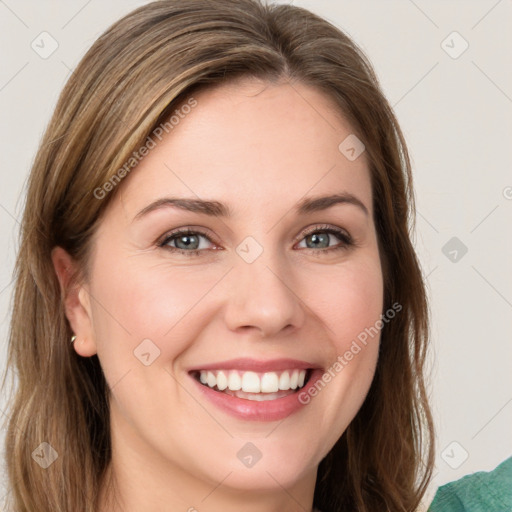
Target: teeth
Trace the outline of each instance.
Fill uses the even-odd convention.
[[[228,387],[228,380],[224,372],[220,371],[217,375],[217,385],[218,389],[222,391]]]
[[[304,386],[306,375],[306,370],[293,369],[280,372],[267,372],[259,374],[255,372],[249,371],[242,372],[235,370],[216,370],[210,371],[200,370],[199,377],[200,382],[212,388],[216,387],[221,391],[227,390],[234,391],[242,391],[246,393],[276,393],[279,391],[294,390]]]
[[[229,374],[228,384],[228,388],[233,391],[241,390],[242,386],[242,383],[240,375],[235,371],[231,371]]]
[[[279,389],[279,379],[276,373],[264,373],[261,379],[261,392],[266,393],[276,393]]]
[[[286,390],[290,389],[290,376],[288,371],[284,371],[281,375],[279,379],[279,389],[282,390]]]
[[[207,374],[207,383],[209,387],[213,387],[216,385],[217,381],[215,374],[214,374],[210,371],[208,371]]]
[[[242,391],[246,392],[255,393],[260,393],[261,389],[261,383],[260,379],[256,373],[248,371],[243,373],[242,380]]]
[[[298,384],[298,370],[294,370],[291,376],[290,381],[290,386],[292,389],[296,389]]]

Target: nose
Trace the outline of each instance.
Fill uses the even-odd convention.
[[[235,267],[232,272],[228,289],[229,298],[225,313],[225,322],[229,329],[236,332],[255,330],[259,331],[264,338],[274,336],[287,329],[291,331],[302,326],[304,319],[304,303],[293,288],[293,280],[289,271],[266,258],[262,256],[250,264],[242,260],[236,262]]]

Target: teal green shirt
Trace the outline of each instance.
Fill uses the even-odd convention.
[[[511,456],[490,472],[479,472],[471,474],[439,487],[427,512],[512,512],[512,458]]]

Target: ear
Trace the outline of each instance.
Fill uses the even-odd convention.
[[[57,246],[52,249],[51,255],[53,266],[60,284],[61,294],[63,299],[66,316],[76,337],[73,345],[76,352],[83,357],[89,357],[97,353],[96,341],[94,333],[89,291],[86,283],[80,283],[76,281],[75,276],[78,275],[78,265],[69,254],[66,250],[61,247]]]

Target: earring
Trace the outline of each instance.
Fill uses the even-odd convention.
[[[73,335],[71,338],[71,342],[72,344],[75,340],[76,339],[76,335]]]

